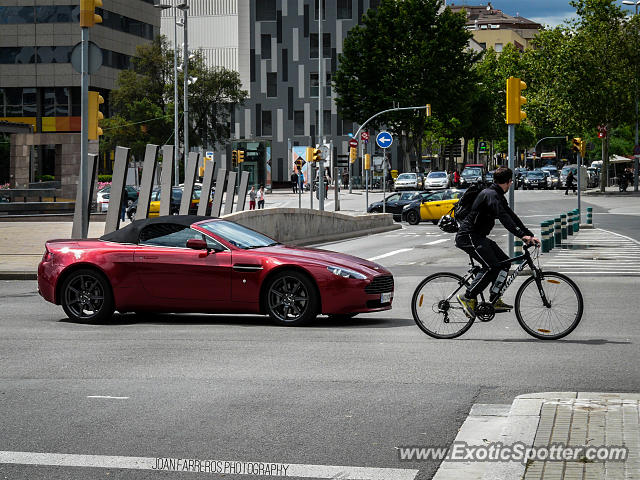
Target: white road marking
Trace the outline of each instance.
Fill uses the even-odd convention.
[[[391,256],[408,251],[412,250],[412,248],[403,248],[405,249],[401,249],[390,252],[377,256],[370,258],[366,259],[369,261],[373,261],[377,260]]]
[[[441,239],[430,242],[423,244],[424,245],[433,245],[445,242],[446,242],[450,239],[444,238],[446,239]]]
[[[414,480],[419,470],[407,469],[322,465],[292,464],[273,462],[261,462],[229,461],[206,459],[135,457],[27,452],[0,451],[0,464],[45,465],[51,466],[149,470],[250,476],[259,477],[289,477],[331,479],[376,480]]]
[[[87,396],[87,398],[91,398],[108,399],[129,399],[130,397],[109,396],[97,395],[89,395],[91,396]]]

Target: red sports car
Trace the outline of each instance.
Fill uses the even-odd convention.
[[[360,258],[319,249],[294,247],[283,245],[264,235],[234,222],[207,217],[174,215],[136,221],[99,239],[75,240],[53,240],[46,242],[44,255],[38,269],[38,286],[40,295],[49,302],[61,305],[70,319],[81,322],[103,322],[115,312],[179,312],[268,314],[276,323],[284,325],[300,325],[310,322],[320,313],[332,316],[351,317],[357,313],[390,310],[393,298],[394,283],[392,274],[382,266]]]

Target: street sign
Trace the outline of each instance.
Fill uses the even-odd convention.
[[[93,74],[99,70],[103,63],[103,54],[101,48],[93,42],[89,41],[88,46],[89,61],[88,62],[88,73]],[[77,73],[82,73],[81,66],[82,42],[78,42],[73,48],[71,54],[71,60],[72,66]]]
[[[212,151],[207,151],[205,154],[205,158],[212,160],[214,157],[214,152]]]
[[[354,148],[358,146],[358,141],[356,139],[352,139],[350,140],[349,141],[349,146]]]
[[[480,142],[479,143],[479,150],[481,151],[485,151],[487,150],[487,146],[486,142],[482,141]]]
[[[361,140],[367,142],[369,139],[369,133],[367,132],[362,132],[361,135]]]
[[[377,145],[381,148],[388,148],[392,145],[393,141],[393,137],[392,136],[389,132],[385,131],[381,132],[377,135],[376,140]]]

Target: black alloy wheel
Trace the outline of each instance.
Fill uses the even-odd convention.
[[[101,323],[112,317],[115,308],[113,296],[109,283],[102,273],[92,269],[79,269],[68,276],[64,281],[61,292],[61,304],[68,317],[74,321],[84,323]]]
[[[406,215],[407,222],[412,225],[417,225],[420,221],[420,219],[417,211],[415,210],[409,210]]]
[[[316,318],[319,310],[319,299],[316,295],[316,290],[310,279],[304,274],[294,271],[285,271],[277,274],[269,281],[266,290],[265,306],[268,314],[275,323],[286,326],[303,326]]]

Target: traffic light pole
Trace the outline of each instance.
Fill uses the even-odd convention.
[[[515,173],[515,124],[508,124],[508,164],[510,169]],[[509,232],[508,239],[509,258],[514,258],[514,235]],[[512,210],[515,210],[514,186],[513,182],[509,190],[509,205]],[[515,175],[513,172],[514,177],[513,179],[515,183]]]
[[[578,151],[577,154],[577,197],[578,219],[578,223],[581,224],[581,176],[582,156],[580,151]]]
[[[81,206],[80,210],[81,238],[85,239],[88,235],[89,212],[88,185],[88,154],[89,102],[88,96],[89,78],[88,70],[89,50],[89,27],[81,27],[81,128],[81,147],[80,170],[80,176],[77,188],[81,188]]]

